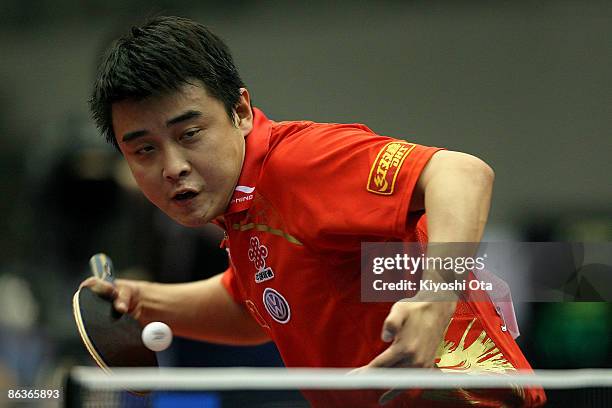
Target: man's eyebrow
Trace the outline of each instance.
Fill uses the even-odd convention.
[[[136,139],[146,135],[147,133],[148,135],[148,131],[144,130],[139,130],[137,131],[129,132],[125,134],[122,138],[122,142],[124,143],[129,142]]]
[[[199,111],[194,110],[190,110],[171,119],[166,122],[167,127],[169,127],[180,122],[186,121],[195,117],[199,117],[203,114]]]
[[[202,116],[202,112],[194,110],[189,110],[171,119],[166,122],[166,126],[169,127],[173,125],[193,118]],[[125,134],[122,138],[123,143],[129,142],[136,139],[144,136],[148,134],[148,130],[139,130],[137,131],[129,132]]]

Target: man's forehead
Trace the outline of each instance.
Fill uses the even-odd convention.
[[[167,104],[175,104],[181,102],[204,102],[209,98],[209,94],[204,86],[200,85],[197,83],[185,83],[178,88],[161,91],[155,94],[142,97],[127,98],[113,103],[113,107],[120,106],[149,107]]]
[[[113,125],[118,125],[117,121],[122,122],[127,119],[131,122],[143,119],[149,120],[154,119],[160,122],[166,122],[188,111],[199,111],[204,115],[214,103],[214,99],[208,95],[208,93],[204,87],[196,84],[185,84],[180,89],[142,98],[131,98],[116,102],[112,104],[112,109]]]

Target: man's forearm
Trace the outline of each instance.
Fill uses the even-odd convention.
[[[141,282],[141,309],[139,319],[143,324],[152,321],[164,321],[171,327],[176,335],[195,339],[224,344],[243,345],[252,345],[264,343],[270,340],[265,332],[243,306],[235,303],[221,282],[221,274],[209,279],[195,282],[176,284],[164,284],[145,282]]]

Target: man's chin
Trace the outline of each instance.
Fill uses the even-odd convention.
[[[215,217],[208,214],[203,214],[199,216],[193,215],[186,216],[184,215],[171,215],[172,219],[179,224],[186,227],[193,228],[204,226],[214,219]]]
[[[183,218],[173,218],[173,220],[184,227],[195,228],[203,226],[209,222],[209,221],[211,221],[206,218],[191,218],[187,219]]]

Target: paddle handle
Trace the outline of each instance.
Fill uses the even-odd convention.
[[[90,259],[89,264],[91,271],[94,276],[98,278],[112,283],[114,279],[114,271],[113,264],[111,260],[106,254],[102,253],[94,254]]]

